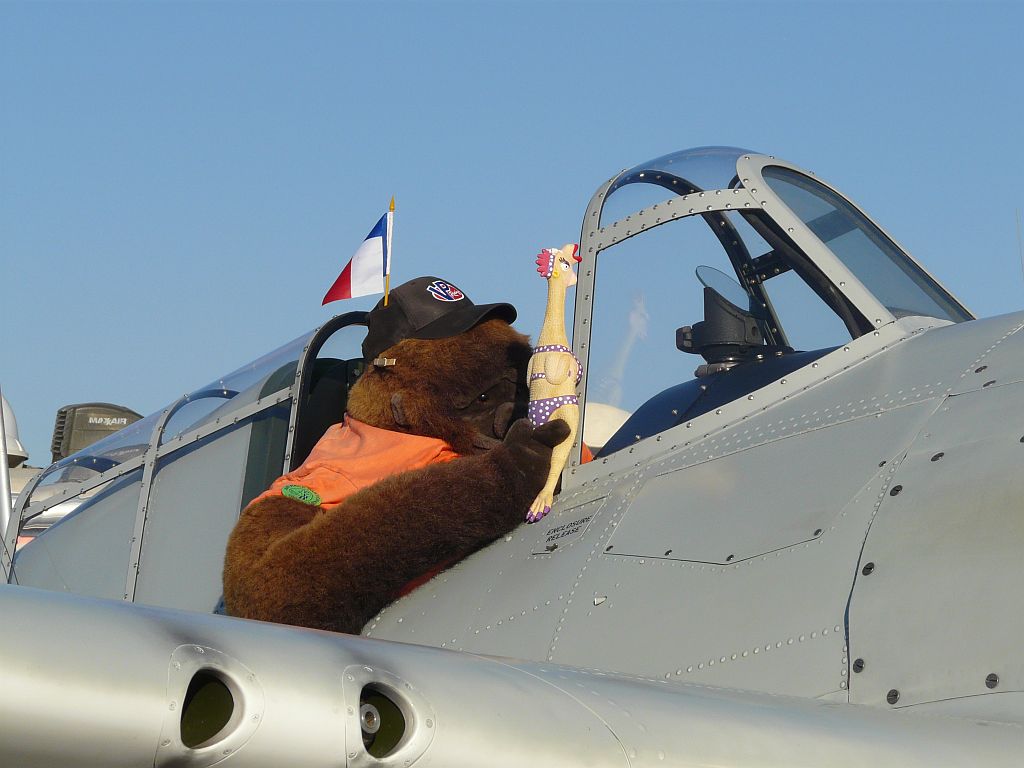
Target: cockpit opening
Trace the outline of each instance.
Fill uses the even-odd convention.
[[[621,173],[593,197],[584,226],[581,252],[595,264],[579,285],[575,345],[589,355],[583,418],[585,440],[599,427],[611,433],[595,455],[604,456],[705,411],[704,404],[752,391],[827,352],[905,315],[921,315],[952,323],[972,318],[968,312],[859,209],[830,187],[782,161],[736,148],[708,147],[667,155]],[[706,359],[690,382],[692,367],[678,351],[699,353]],[[716,271],[732,286],[725,290],[719,277],[709,288],[707,276]],[[619,417],[617,429],[608,430],[608,409]],[[728,387],[715,377],[730,377]],[[651,409],[667,409],[653,418]]]

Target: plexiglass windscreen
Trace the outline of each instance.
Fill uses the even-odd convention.
[[[813,179],[792,170],[769,165],[761,171],[769,186],[783,201],[895,317],[921,315],[956,322],[971,319],[971,315],[909,258],[879,229],[844,199]]]
[[[693,215],[649,229],[598,253],[589,349],[586,407],[584,415],[584,442],[597,454],[640,407],[653,402],[665,391],[694,379],[705,358],[677,349],[677,329],[705,321],[704,288],[696,273],[699,266],[714,267],[736,285],[725,292],[731,298],[746,296],[751,300],[740,309],[752,309],[763,320],[772,355],[831,349],[851,339],[845,324],[794,271],[779,260],[779,271],[767,277],[759,287],[751,282],[741,288],[740,277],[744,265],[764,256],[771,257],[772,249],[743,216],[762,216],[761,212],[724,211]],[[653,194],[667,200],[663,179],[652,184],[636,183],[616,189],[607,202],[612,205],[627,191],[632,201]],[[608,448],[617,451],[624,443],[620,433]],[[700,397],[702,382],[695,382],[693,396]],[[637,429],[636,440],[650,436]],[[718,158],[734,163],[736,157]]]
[[[171,416],[165,427],[162,443],[193,430],[223,414],[229,413],[262,397],[290,386],[294,380],[297,361],[312,335],[308,333],[192,392]],[[164,412],[158,411],[48,468],[33,494],[31,503],[47,497],[47,486],[87,482],[115,466],[145,453],[153,437],[153,432]]]
[[[674,195],[684,195],[699,191],[728,189],[736,185],[736,160],[749,151],[733,147],[702,147],[674,153],[643,163],[620,174],[609,190],[600,217],[600,225],[604,227],[646,207],[663,201]]]

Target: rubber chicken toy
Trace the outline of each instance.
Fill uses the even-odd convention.
[[[582,378],[582,365],[569,348],[565,327],[565,302],[567,290],[577,283],[572,261],[581,262],[577,244],[568,244],[560,249],[545,249],[536,257],[537,271],[547,282],[547,301],[544,319],[528,368],[528,376],[530,397],[529,417],[535,428],[557,417],[563,419],[570,427],[570,434],[553,449],[547,482],[531,506],[527,515],[527,522],[536,522],[550,512],[556,485],[567,460],[579,426],[579,409],[576,388]]]

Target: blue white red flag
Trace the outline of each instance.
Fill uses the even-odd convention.
[[[387,278],[390,273],[390,263],[393,217],[393,207],[375,225],[324,297],[322,305],[332,301],[385,292]]]

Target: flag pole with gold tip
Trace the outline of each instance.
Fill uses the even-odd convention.
[[[390,202],[387,222],[386,239],[385,277],[385,287],[383,305],[388,307],[388,302],[390,279],[390,268],[391,258],[392,240],[393,220],[395,208],[395,198],[393,196]]]

